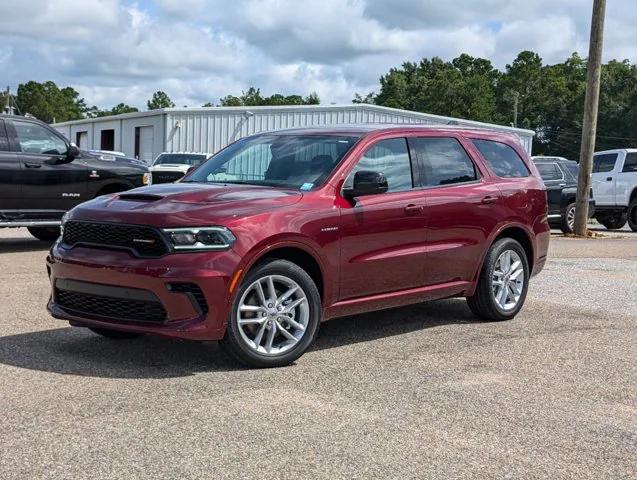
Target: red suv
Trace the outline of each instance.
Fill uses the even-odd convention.
[[[549,239],[546,193],[540,175],[514,136],[482,130],[448,127],[366,125],[289,130],[250,136],[231,144],[175,184],[163,184],[97,198],[72,209],[63,220],[63,232],[47,259],[53,292],[48,307],[53,316],[110,338],[128,338],[146,333],[195,340],[219,340],[234,358],[253,367],[289,365],[312,345],[321,320],[448,297],[466,297],[471,310],[483,320],[513,319],[524,303],[530,277],[544,267]]]

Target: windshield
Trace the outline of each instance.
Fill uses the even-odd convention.
[[[239,140],[214,156],[185,180],[187,182],[243,183],[247,184],[275,186],[305,190],[309,190],[323,183],[334,168],[360,137],[329,135],[261,135]]]
[[[206,154],[190,154],[168,153],[163,153],[158,156],[153,165],[170,164],[184,164],[198,166],[206,160]]]

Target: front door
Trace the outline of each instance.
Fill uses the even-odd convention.
[[[425,249],[426,235],[425,220],[423,215],[425,204],[423,191],[413,189],[413,177],[410,157],[405,137],[381,140],[373,145],[362,155],[345,182],[346,187],[352,183],[355,172],[365,170],[385,173],[388,183],[388,191],[384,193],[358,197],[355,203],[341,208],[341,279],[340,300],[396,291],[421,286],[425,267]]]
[[[62,137],[44,126],[34,122],[18,120],[11,120],[14,147],[21,164],[22,185],[24,201],[22,205],[23,213],[28,216],[28,212],[47,211],[64,212],[80,202],[85,200],[88,175],[87,165],[79,158],[69,162],[66,156],[68,144]]]
[[[549,215],[561,215],[561,203],[562,191],[566,184],[564,175],[555,162],[548,162],[544,163],[540,162],[535,164],[542,178],[546,188],[549,213]]]
[[[10,151],[10,147],[6,133],[4,120],[0,119],[0,212],[8,213],[7,210],[14,210],[20,208],[21,198],[21,169],[19,160],[15,152]]]
[[[612,206],[616,205],[615,187],[616,181],[616,166],[618,158],[618,153],[602,153],[594,156],[593,161],[592,180],[594,197],[597,204],[601,206]]]

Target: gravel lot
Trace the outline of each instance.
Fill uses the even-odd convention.
[[[30,238],[25,230],[0,231],[0,296],[3,300],[0,327],[0,479],[28,478],[330,478],[635,478],[637,474],[637,234],[627,231],[594,241],[553,237],[548,267],[532,283],[527,304],[515,321],[503,323],[475,323],[463,300],[446,300],[412,307],[342,319],[323,324],[316,346],[293,366],[284,369],[252,371],[238,368],[215,346],[150,338],[114,343],[50,318],[44,309],[49,292],[44,263],[48,246]]]

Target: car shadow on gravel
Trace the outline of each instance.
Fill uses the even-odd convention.
[[[45,251],[50,249],[54,242],[41,241],[34,238],[24,237],[10,237],[6,238],[0,238],[0,254],[5,253],[31,252],[40,251]]]
[[[227,357],[216,342],[203,343],[165,339],[157,337],[147,336],[136,339],[112,340],[101,337],[83,328],[66,327],[0,337],[0,363],[21,368],[70,375],[111,378],[168,378],[189,376],[201,372],[242,370],[242,367]],[[443,325],[476,322],[463,300],[456,299],[439,301],[332,320],[323,324],[312,350],[323,350],[407,333]]]

